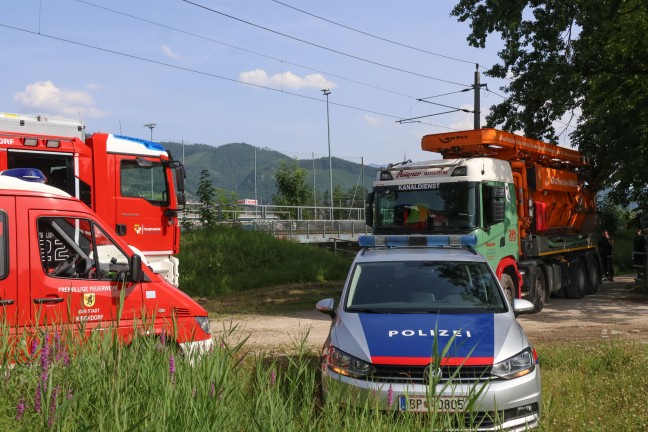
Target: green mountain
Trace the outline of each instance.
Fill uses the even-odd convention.
[[[187,177],[185,181],[185,186],[189,201],[196,201],[196,195],[202,170],[208,170],[213,186],[228,191],[234,192],[238,199],[255,199],[255,177],[256,179],[256,196],[260,204],[271,204],[273,195],[276,191],[274,176],[281,160],[290,161],[290,157],[282,153],[266,148],[260,148],[244,143],[233,143],[216,147],[204,144],[184,144],[173,142],[160,143],[171,153],[176,160],[184,160]],[[333,186],[339,185],[345,193],[357,185],[363,185],[369,191],[377,173],[377,168],[332,157]],[[308,182],[312,186],[314,176],[316,194],[320,203],[325,190],[329,190],[329,161],[327,156],[322,158],[297,160],[299,166],[306,170]]]

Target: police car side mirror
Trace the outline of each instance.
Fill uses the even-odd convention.
[[[523,299],[513,299],[513,309],[515,316],[526,314],[533,313],[534,309],[534,305],[530,301]]]
[[[316,309],[321,312],[328,315],[333,319],[336,315],[334,308],[334,299],[332,298],[328,298],[326,299],[320,300],[316,305]]]

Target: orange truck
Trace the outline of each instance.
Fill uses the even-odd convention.
[[[176,161],[164,147],[155,142],[108,133],[97,133],[86,135],[85,126],[82,121],[39,116],[0,113],[0,170],[19,168],[36,168],[46,176],[48,184],[55,186],[78,198],[101,216],[113,231],[143,256],[146,264],[172,284],[178,286],[179,280],[179,262],[176,256],[180,246],[180,226],[177,213],[185,203],[184,184],[184,168],[180,161]]]
[[[367,221],[376,234],[471,234],[477,236],[476,250],[487,258],[510,297],[525,297],[533,302],[536,311],[540,311],[549,295],[577,298],[596,291],[601,282],[602,264],[597,250],[596,233],[599,225],[595,207],[595,193],[587,183],[588,162],[579,152],[495,129],[482,129],[427,135],[422,138],[421,146],[423,150],[442,154],[443,159],[393,164],[379,171],[368,200]]]
[[[155,338],[165,332],[167,340],[175,342],[186,353],[202,352],[211,348],[212,343],[207,312],[188,296],[153,272],[148,266],[142,265],[142,257],[133,251],[96,213],[83,203],[60,189],[44,184],[26,181],[7,176],[5,171],[0,177],[0,321],[11,334],[18,335],[35,333],[39,328],[54,326],[76,332],[89,332],[97,328],[109,328],[115,331],[121,340],[128,343],[138,331]]]

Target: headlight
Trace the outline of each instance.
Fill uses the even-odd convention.
[[[494,364],[491,371],[492,375],[494,375],[504,379],[514,379],[531,373],[535,368],[535,364],[536,358],[535,351],[530,348],[527,348],[515,356],[512,357],[499,363]]]
[[[370,374],[373,368],[370,363],[364,361],[354,357],[330,345],[327,358],[328,367],[333,371],[339,374],[355,378],[363,377]]]
[[[209,333],[210,333],[210,326],[208,317],[195,317],[195,319],[197,323],[204,332]]]

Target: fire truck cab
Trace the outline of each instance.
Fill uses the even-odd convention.
[[[179,262],[175,256],[180,250],[180,228],[176,212],[185,204],[184,185],[184,168],[180,162],[174,160],[164,147],[155,142],[107,133],[96,133],[86,136],[85,127],[82,121],[34,116],[0,113],[0,170],[18,168],[35,168],[43,172],[47,179],[47,184],[54,186],[81,200],[98,214],[117,235],[142,254],[147,264],[172,284],[178,286],[179,278]]]
[[[12,333],[29,332],[43,326],[54,325],[67,327],[76,332],[89,332],[98,327],[114,329],[122,340],[128,342],[141,325],[146,324],[149,332],[160,335],[163,331],[185,351],[192,352],[208,349],[212,343],[207,312],[188,296],[167,282],[142,263],[142,259],[88,207],[62,190],[51,186],[0,175],[0,321],[8,325]]]

